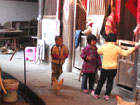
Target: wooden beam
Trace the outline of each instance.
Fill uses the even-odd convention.
[[[43,18],[52,19],[56,19],[56,15],[43,15]]]

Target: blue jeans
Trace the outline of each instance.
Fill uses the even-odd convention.
[[[94,89],[94,85],[95,73],[83,73],[82,79],[82,83],[81,88],[82,90],[87,89],[87,82],[89,78],[89,90],[93,90]]]

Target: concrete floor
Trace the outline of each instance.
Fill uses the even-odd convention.
[[[51,89],[50,83],[51,79],[51,71],[50,64],[46,64],[42,63],[38,64],[39,63],[35,64],[35,62],[27,61],[26,64],[27,73],[26,71],[27,77],[27,86],[37,95],[46,103],[46,105],[86,105],[116,105],[115,95],[119,95],[116,85],[114,88],[111,95],[111,99],[109,101],[105,101],[103,98],[103,95],[105,88],[102,89],[102,93],[101,94],[100,99],[93,99],[90,94],[83,94],[80,89],[81,84],[82,83],[78,81],[79,73],[79,71],[75,70],[73,70],[77,72],[64,72],[59,79],[64,78],[64,87],[61,91],[61,95],[57,97]],[[20,81],[24,83],[24,66],[23,53],[24,52],[21,51],[17,52],[11,62],[10,59],[11,55],[0,55],[0,63],[2,66],[2,70],[8,73],[16,78]],[[125,98],[127,98],[126,96]]]

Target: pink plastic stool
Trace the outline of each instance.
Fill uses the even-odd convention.
[[[28,61],[34,61],[35,63],[36,59],[36,47],[26,47],[25,50],[25,60]]]

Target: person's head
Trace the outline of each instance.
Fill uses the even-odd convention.
[[[92,46],[95,46],[96,44],[97,39],[95,35],[91,34],[87,36],[87,43]]]
[[[55,38],[55,42],[58,46],[62,46],[63,44],[63,40],[61,36],[56,36]]]
[[[109,33],[105,38],[106,41],[109,42],[116,42],[117,38],[117,36],[115,34],[111,33]]]

